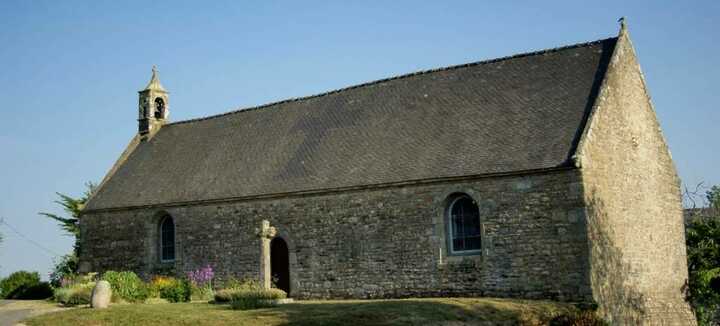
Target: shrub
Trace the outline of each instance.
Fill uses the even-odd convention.
[[[165,287],[160,290],[160,298],[168,300],[170,302],[186,302],[190,301],[192,291],[191,286],[189,282],[185,280],[176,280],[170,285]]]
[[[214,273],[212,267],[208,265],[206,267],[199,269],[195,271],[188,272],[187,277],[190,282],[194,285],[201,287],[210,286],[212,285],[212,281],[214,277]]]
[[[214,294],[214,301],[217,303],[227,303],[232,301],[235,294],[240,292],[243,290],[233,289],[223,289],[216,291]]]
[[[38,272],[16,271],[0,281],[0,297],[7,299],[28,299],[27,296],[35,296],[44,294],[43,290],[49,286],[45,285],[42,285],[40,281],[40,277]],[[49,295],[46,297],[40,299],[43,299],[49,297]]]
[[[192,298],[195,300],[203,300],[208,301],[212,299],[214,294],[212,283],[214,278],[214,272],[211,266],[207,265],[206,267],[193,271],[187,273],[187,277],[192,287]]]
[[[49,275],[50,283],[55,287],[59,287],[63,286],[63,280],[72,279],[76,277],[76,273],[78,266],[78,257],[74,254],[64,255],[59,261],[56,262],[52,272]]]
[[[37,284],[29,287],[24,290],[16,299],[36,300],[40,300],[49,298],[53,296],[53,290],[49,282],[41,282]]]
[[[226,282],[226,288],[215,292],[214,299],[216,303],[230,303],[232,308],[243,310],[274,306],[274,300],[286,298],[287,294],[283,291],[275,288],[267,289],[263,289],[260,283],[254,280],[246,280],[240,281],[232,279]]]
[[[188,281],[175,279],[177,278],[163,276],[155,276],[149,284],[149,293],[151,297],[158,297],[166,300],[170,302],[185,302],[190,301],[191,293],[192,293],[191,286]]]
[[[284,291],[273,288],[272,289],[262,290],[232,290],[237,292],[231,293],[231,309],[242,310],[254,309],[274,306],[275,304],[274,300],[282,299],[286,297],[286,293]]]
[[[92,292],[96,282],[90,282],[88,283],[76,284],[68,287],[56,288],[54,292],[54,299],[55,301],[67,306],[72,306],[85,304],[89,304],[91,300]]]
[[[88,273],[86,274],[70,274],[63,277],[60,281],[59,286],[54,286],[57,288],[65,288],[70,287],[76,285],[80,285],[90,283],[94,283],[98,278],[96,273]]]
[[[214,298],[215,302],[222,303],[226,303],[232,301],[233,296],[238,293],[245,291],[259,291],[263,290],[263,286],[257,280],[251,279],[238,280],[238,279],[231,278],[225,282],[225,287],[221,290],[215,291]]]
[[[148,296],[151,298],[159,298],[161,289],[171,285],[176,280],[172,277],[168,276],[154,276],[151,280],[148,285]]]
[[[225,282],[226,288],[216,291],[214,295],[214,301],[217,303],[231,303],[233,309],[252,309],[272,306],[274,300],[286,298],[287,294],[283,291],[279,289],[273,288],[266,290],[258,281],[251,279],[241,280],[231,279]]]
[[[549,321],[548,325],[555,326],[604,326],[609,324],[597,316],[595,312],[591,310],[587,310],[578,312],[562,314],[557,316],[553,318]]]
[[[212,288],[208,286],[202,287],[191,285],[191,299],[193,300],[204,301],[208,301],[213,300],[215,292]]]
[[[102,278],[110,283],[112,292],[113,301],[118,301],[120,299],[131,302],[141,302],[148,298],[149,293],[148,288],[144,282],[133,272],[129,271],[118,272],[114,271],[108,271],[104,273]]]
[[[82,284],[93,283],[97,281],[98,279],[98,274],[94,272],[92,273],[83,274],[77,275],[73,275],[75,276],[69,279],[69,280],[71,284]]]
[[[687,227],[686,238],[689,275],[687,293],[687,298],[695,312],[698,324],[703,325],[716,325],[720,314],[720,219],[713,217],[701,218],[691,221]]]

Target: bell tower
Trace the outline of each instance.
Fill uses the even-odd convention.
[[[157,68],[153,65],[151,79],[147,86],[139,92],[139,116],[138,120],[139,124],[139,134],[145,139],[153,136],[166,122],[169,115],[169,109],[168,92],[164,89],[159,80]]]

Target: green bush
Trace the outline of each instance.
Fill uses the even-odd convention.
[[[37,284],[29,287],[24,290],[16,299],[37,300],[47,299],[53,296],[53,290],[49,282],[41,282]]]
[[[191,298],[192,300],[203,301],[209,301],[213,300],[215,291],[209,286],[200,286],[192,285],[191,283]]]
[[[192,294],[191,284],[185,280],[180,280],[173,277],[165,276],[154,276],[149,285],[149,296],[153,298],[161,298],[171,302],[189,302]]]
[[[151,281],[148,284],[149,298],[160,298],[160,292],[163,288],[174,285],[173,284],[176,280],[174,277],[158,275],[153,277]]]
[[[224,283],[225,287],[221,290],[216,291],[214,295],[214,301],[220,303],[226,303],[232,301],[233,296],[238,293],[245,291],[258,291],[263,290],[263,286],[258,281],[251,279],[240,280],[231,278]]]
[[[170,302],[189,302],[191,297],[192,291],[191,286],[189,282],[185,280],[179,280],[175,279],[171,284],[160,289],[159,294],[160,298],[168,300]]]
[[[556,316],[549,321],[548,325],[553,326],[604,326],[609,324],[597,316],[596,311],[587,310],[585,311],[576,312],[572,313],[568,313]]]
[[[40,281],[40,277],[38,272],[16,271],[0,281],[0,297],[6,299],[43,299],[49,297],[50,295],[41,298],[37,297],[48,293],[45,290],[49,287],[46,282],[44,286]]]
[[[272,289],[262,290],[239,290],[231,295],[232,299],[231,304],[232,309],[241,310],[247,310],[274,306],[275,304],[274,300],[286,298],[286,294],[284,291],[273,288]]]
[[[79,284],[95,283],[98,278],[98,274],[94,272],[93,273],[81,274],[72,274],[68,275],[62,279],[59,287],[67,287]]]
[[[91,300],[92,292],[96,282],[91,282],[87,283],[77,284],[68,287],[62,288],[55,288],[53,298],[57,302],[67,306],[72,306],[85,304],[89,304]]]
[[[53,270],[50,274],[50,283],[55,287],[59,287],[63,286],[63,281],[68,282],[66,281],[71,280],[77,277],[76,273],[78,266],[78,257],[74,254],[64,255],[59,261],[56,261]]]
[[[273,288],[268,290],[258,289],[253,290],[239,289],[224,289],[216,291],[214,295],[214,299],[216,303],[226,303],[241,299],[256,297],[260,299],[267,300],[273,300],[286,298],[286,293],[281,290]]]
[[[718,325],[718,316],[720,316],[720,217],[711,217],[699,218],[691,221],[687,227],[686,238],[689,275],[687,294],[687,298],[694,310],[699,325]],[[720,188],[712,188],[717,190],[715,196],[720,195]],[[708,199],[712,198],[709,192]]]
[[[242,310],[259,308],[272,306],[274,300],[286,298],[287,294],[283,291],[275,288],[267,289],[263,289],[262,285],[257,280],[240,280],[230,279],[225,284],[226,288],[215,292],[214,299],[216,303],[230,303],[232,308]]]
[[[232,301],[234,294],[235,294],[243,290],[233,289],[223,289],[216,291],[214,295],[214,301],[217,303],[227,303]]]
[[[231,279],[225,282],[225,288],[215,292],[214,299],[215,303],[230,303],[232,308],[243,310],[274,306],[274,300],[286,298],[287,294],[283,291],[279,289],[273,288],[265,290],[257,280],[241,280]]]
[[[118,272],[114,271],[108,271],[103,274],[102,279],[108,281],[111,285],[113,301],[117,301],[120,299],[131,302],[141,302],[148,298],[149,294],[149,290],[147,285],[133,272],[129,271]]]

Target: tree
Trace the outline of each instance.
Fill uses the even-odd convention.
[[[1,232],[0,234],[0,244],[2,244],[3,240],[3,236]],[[3,224],[3,220],[1,216],[0,219],[0,224]]]
[[[54,261],[55,265],[54,269],[50,275],[51,284],[55,286],[60,286],[63,279],[77,273],[79,260],[79,236],[80,234],[79,221],[82,210],[96,188],[96,187],[91,181],[86,184],[86,190],[80,198],[75,198],[59,193],[55,193],[61,198],[54,203],[58,203],[69,217],[65,217],[50,213],[42,212],[39,214],[57,221],[62,229],[75,238],[72,252]]]
[[[717,215],[717,211],[720,210],[720,186],[716,185],[717,186],[713,186],[710,190],[706,192],[706,196],[709,203],[710,208],[715,210]]]
[[[720,205],[720,187],[715,186],[705,193],[709,207],[700,218],[694,219],[688,225],[686,237],[689,275],[688,286],[688,298],[696,312],[699,324],[713,324],[720,316]]]
[[[79,249],[79,242],[78,244],[80,230],[79,227],[79,221],[81,212],[90,197],[96,188],[96,185],[89,181],[86,185],[86,190],[80,198],[75,198],[59,193],[55,193],[61,198],[54,203],[58,203],[69,216],[70,217],[65,217],[50,213],[42,212],[39,214],[57,221],[62,229],[75,238],[73,253],[77,256]]]

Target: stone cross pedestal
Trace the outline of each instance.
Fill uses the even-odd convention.
[[[272,239],[276,234],[276,228],[270,226],[270,222],[267,220],[263,220],[262,224],[260,229],[256,229],[258,235],[261,239],[261,253],[260,262],[261,266],[260,271],[260,279],[262,280],[263,288],[267,289],[271,289],[271,273],[270,250],[270,243]]]

